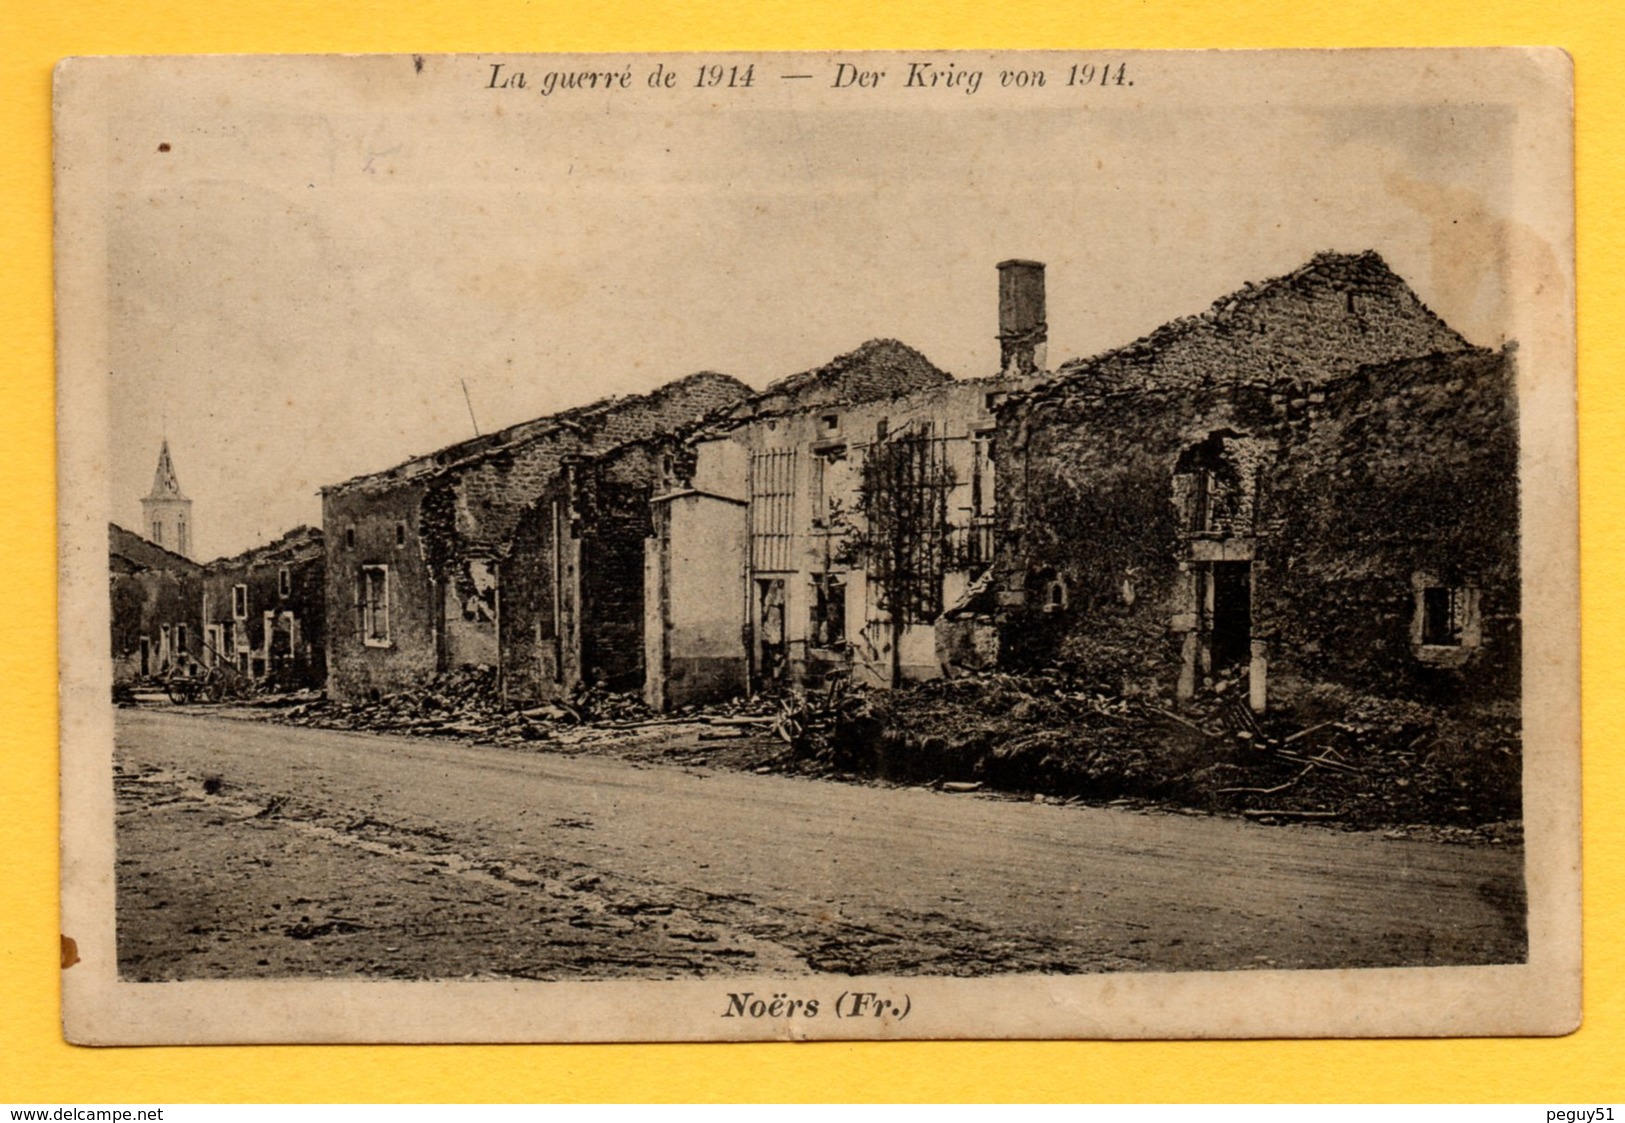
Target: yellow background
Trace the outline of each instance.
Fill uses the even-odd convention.
[[[842,0],[820,4],[547,0],[0,0],[0,417],[6,454],[0,544],[0,1097],[15,1103],[254,1101],[773,1099],[1208,1101],[1523,1101],[1572,1105],[1625,1099],[1625,753],[1621,752],[1625,654],[1614,633],[1625,625],[1620,509],[1625,473],[1625,272],[1617,258],[1625,197],[1625,3],[1572,3],[1238,0],[1226,3],[913,1]],[[691,1046],[323,1047],[79,1049],[60,1041],[58,992],[53,411],[51,284],[50,67],[72,54],[764,49],[1405,46],[1550,44],[1568,48],[1576,64],[1585,762],[1585,1027],[1554,1040],[1149,1043],[938,1043]]]

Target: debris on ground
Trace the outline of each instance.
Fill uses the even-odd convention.
[[[1326,690],[1260,716],[1249,709],[1244,681],[1224,683],[1191,703],[1119,693],[1056,669],[1020,674],[1002,670],[963,674],[893,690],[867,690],[837,676],[821,686],[655,713],[638,696],[585,685],[561,700],[515,706],[501,700],[494,668],[468,665],[413,688],[367,701],[342,704],[311,691],[258,697],[252,705],[269,720],[323,728],[456,738],[534,750],[615,752],[633,759],[930,786],[949,792],[1016,793],[1099,803],[1168,806],[1277,824],[1311,822],[1361,829],[1414,824],[1475,831],[1521,818],[1521,755],[1517,707],[1486,708],[1471,719],[1424,704]]]

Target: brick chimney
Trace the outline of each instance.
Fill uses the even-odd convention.
[[[1036,261],[1013,259],[999,263],[999,339],[1001,347],[1001,377],[1022,377],[1043,369],[1047,360],[1047,331],[1045,299],[1045,264]]]

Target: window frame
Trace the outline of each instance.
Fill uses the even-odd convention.
[[[243,583],[237,583],[232,586],[232,611],[233,619],[246,621],[248,617],[248,585]]]
[[[1413,603],[1410,636],[1412,650],[1417,659],[1426,663],[1460,666],[1483,644],[1483,629],[1480,586],[1471,580],[1451,582],[1431,573],[1414,573],[1411,580]],[[1437,612],[1430,612],[1430,603],[1436,606],[1440,596],[1446,597],[1450,634],[1446,637],[1439,634],[1431,624]]]
[[[391,595],[390,566],[382,563],[369,563],[359,567],[357,604],[360,633],[364,646],[376,648],[392,647]],[[374,599],[374,580],[377,576],[377,590],[382,594],[380,599]]]

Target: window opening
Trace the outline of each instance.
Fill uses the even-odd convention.
[[[362,566],[360,577],[361,607],[361,621],[364,642],[370,646],[387,646],[390,641],[390,624],[388,574],[388,567],[380,565]]]
[[[820,574],[813,577],[813,601],[810,624],[811,639],[814,646],[825,648],[839,647],[847,643],[846,612],[846,580],[842,574]]]

